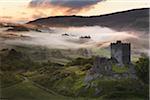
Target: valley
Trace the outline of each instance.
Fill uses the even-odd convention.
[[[99,16],[84,17],[80,16],[58,16],[38,19],[25,24],[7,23],[0,23],[0,74],[1,98],[11,100],[148,100],[149,84],[148,73],[149,75],[149,39],[148,24],[147,20],[148,16],[147,12],[149,8],[144,8],[142,9],[138,9]],[[111,47],[111,43],[116,45],[117,49]]]

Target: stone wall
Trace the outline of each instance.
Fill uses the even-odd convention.
[[[111,67],[112,64],[111,59],[103,57],[97,57],[99,56],[95,57],[95,58],[92,69],[95,73],[96,72],[103,74],[110,74],[112,69],[112,65]]]
[[[131,47],[130,49],[130,43],[123,43],[120,41],[115,42],[117,43],[111,43],[110,47],[111,49],[111,57],[112,59],[116,59],[118,63],[122,65],[125,64],[129,64],[130,62],[130,51]]]

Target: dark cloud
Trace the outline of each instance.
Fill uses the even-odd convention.
[[[79,9],[90,6],[94,5],[101,1],[104,1],[102,0],[32,0],[29,5],[31,6],[29,7],[47,7],[52,6],[67,7],[73,9]]]
[[[74,9],[80,8],[84,8],[82,7],[93,5],[101,1],[102,0],[63,0],[61,3],[60,0],[52,0],[51,3],[51,4],[56,5],[63,6],[63,7],[76,8]]]
[[[80,11],[84,11],[85,12],[91,9],[92,9],[93,5],[95,5],[100,2],[105,0],[33,0],[29,3],[29,7],[32,8],[38,8],[43,10],[44,9],[51,9],[51,15],[56,15],[60,14],[61,16],[61,14],[66,15],[73,15],[79,13]],[[37,14],[33,16],[35,18],[41,15],[37,13],[39,12],[34,12]]]

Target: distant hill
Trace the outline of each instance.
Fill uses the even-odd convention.
[[[27,24],[41,25],[57,27],[66,27],[73,26],[77,27],[84,26],[95,26],[95,25],[104,27],[108,27],[118,31],[142,31],[148,33],[149,29],[149,8],[143,8],[141,9],[136,9],[120,12],[109,14],[97,16],[87,16],[89,17],[81,16],[56,16],[44,18],[37,19],[33,21],[28,22]]]

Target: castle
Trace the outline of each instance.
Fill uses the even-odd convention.
[[[112,43],[110,44],[111,52],[111,59],[113,59],[117,61],[117,63],[119,63],[121,65],[130,64],[131,60],[130,62],[131,59],[130,57],[131,53],[131,49],[130,51],[131,47],[130,43],[123,43],[120,41],[115,42],[117,43]]]
[[[123,43],[120,41],[115,42],[117,43],[112,43],[110,44],[111,54],[111,58],[96,56],[94,59],[93,66],[90,70],[90,73],[89,74],[97,73],[103,75],[108,75],[116,77],[115,75],[119,75],[120,74],[115,73],[113,70],[114,67],[112,66],[117,64],[119,66],[126,67],[123,65],[128,65],[130,66],[127,72],[121,73],[125,76],[123,77],[128,77],[129,73],[130,75],[131,73],[134,78],[134,69],[131,65],[130,57],[131,55],[130,56],[131,52],[131,47],[130,43]],[[119,77],[121,76],[117,76]]]
[[[134,67],[131,62],[131,47],[130,43],[123,43],[120,41],[115,42],[117,43],[111,43],[110,46],[111,54],[111,58],[96,56],[94,59],[93,66],[90,70],[87,76],[89,75],[90,76],[92,75],[94,77],[99,77],[108,76],[119,79],[122,78],[136,78],[135,70]],[[125,72],[118,73],[115,69],[116,67],[121,68],[121,67],[125,67],[128,69],[123,71]],[[127,65],[128,67],[125,66]],[[90,80],[90,77],[89,78]]]

